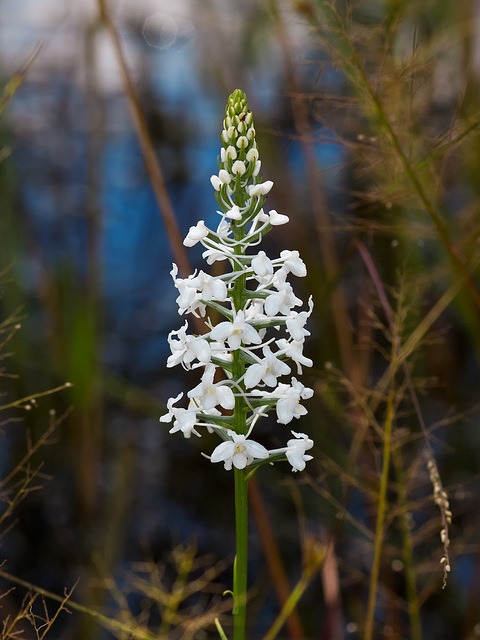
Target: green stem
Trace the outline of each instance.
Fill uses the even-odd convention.
[[[248,482],[245,471],[234,467],[235,489],[236,548],[236,553],[234,571],[234,605],[233,609],[234,621],[234,640],[245,640],[246,613],[247,570],[248,554],[248,498],[247,494]],[[240,395],[235,398],[234,421],[234,429],[236,433],[245,434],[247,430],[244,400]],[[240,357],[240,351],[234,352],[233,363],[233,371],[234,379],[239,380],[245,371],[245,364]]]
[[[371,573],[371,577],[369,585],[369,592],[367,612],[364,635],[364,640],[372,640],[375,607],[381,559],[386,508],[387,500],[388,476],[389,472],[391,448],[391,435],[393,422],[394,408],[393,409],[395,395],[394,388],[394,374],[392,371],[392,379],[387,404],[386,418],[385,423],[383,461],[377,508],[377,514],[375,540],[374,547],[374,558]]]
[[[224,631],[218,618],[215,618],[215,624],[221,640],[228,640],[228,639]]]
[[[234,468],[235,490],[236,547],[234,571],[234,604],[233,608],[234,622],[234,640],[245,640],[248,563],[248,480],[245,470]],[[233,419],[234,431],[239,434],[247,434],[247,426],[245,400],[238,392],[235,399],[235,405]],[[246,275],[241,275],[235,281],[232,293],[234,307],[236,312],[243,309],[245,301],[244,295],[246,282]],[[233,354],[232,374],[235,381],[239,381],[245,373],[246,365],[241,356],[240,350],[235,350]],[[232,228],[236,240],[242,240],[245,234],[244,228],[233,223]],[[244,195],[237,182],[235,200],[241,207],[244,202]],[[240,245],[235,245],[235,255],[244,255],[244,247]],[[234,271],[241,271],[243,267],[235,262],[233,267]],[[241,390],[246,391],[243,381],[238,383]]]
[[[294,610],[303,595],[315,573],[315,571],[309,573],[304,571],[300,579],[284,604],[280,613],[262,640],[274,640],[287,620]]]
[[[408,500],[406,488],[406,482],[403,463],[402,459],[401,450],[398,448],[393,451],[393,462],[397,479],[397,489],[399,505],[401,512],[400,518],[402,538],[403,554],[403,560],[405,568],[406,589],[411,632],[411,640],[422,640],[419,600],[418,597],[416,583],[416,574],[413,556],[413,547],[412,534],[408,516]]]
[[[248,549],[248,504],[247,495],[248,481],[244,471],[234,468],[235,484],[235,503],[236,525],[236,554],[234,572],[234,606],[233,610],[234,618],[234,640],[244,640],[245,636],[246,615],[247,573]]]

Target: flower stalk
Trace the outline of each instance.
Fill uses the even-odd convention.
[[[312,299],[308,300],[308,310],[295,311],[303,302],[296,297],[288,280],[288,276],[305,277],[306,268],[297,251],[282,251],[279,257],[272,260],[261,250],[255,252],[264,235],[274,227],[288,223],[289,217],[274,210],[265,213],[263,206],[273,183],[269,181],[262,182],[252,114],[249,110],[244,93],[237,89],[230,96],[226,107],[218,172],[211,180],[219,210],[220,221],[215,231],[208,228],[203,220],[191,227],[184,241],[185,246],[204,245],[203,257],[209,265],[221,260],[230,265],[231,271],[214,277],[200,270],[185,278],[179,278],[177,265],[173,265],[171,276],[179,293],[177,300],[180,315],[188,313],[204,318],[207,331],[202,335],[187,334],[188,322],[181,328],[170,333],[168,339],[172,353],[166,367],[180,365],[187,369],[203,368],[201,382],[187,393],[188,407],[176,407],[183,393],[167,401],[168,412],[159,420],[173,423],[170,433],[181,431],[186,438],[200,437],[205,430],[217,433],[222,441],[208,457],[212,463],[223,462],[226,471],[234,468],[236,529],[236,552],[234,576],[234,639],[245,639],[247,588],[248,517],[247,493],[249,476],[261,465],[287,459],[294,471],[302,471],[312,456],[306,453],[314,443],[306,434],[293,432],[285,447],[270,450],[250,437],[260,418],[275,410],[278,424],[286,425],[308,412],[301,402],[314,394],[293,376],[288,384],[278,379],[291,374],[291,361],[300,376],[303,366],[312,366],[312,361],[303,355],[304,340],[310,334],[305,325],[313,309]],[[224,318],[214,326],[208,314],[210,308]]]

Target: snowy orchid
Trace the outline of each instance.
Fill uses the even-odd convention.
[[[219,405],[228,410],[232,410],[235,405],[235,399],[231,388],[221,383],[214,383],[213,380],[215,373],[215,365],[209,364],[205,369],[201,382],[195,388],[188,392],[188,397],[196,401],[197,405],[204,411],[208,411]]]
[[[257,386],[262,380],[267,386],[274,387],[277,385],[277,377],[290,373],[290,367],[283,361],[276,357],[267,344],[263,348],[264,359],[257,363],[251,365],[247,370],[244,381],[247,389]]]
[[[257,330],[252,325],[245,321],[245,313],[242,309],[234,314],[233,322],[223,322],[214,327],[210,334],[211,339],[216,340],[227,340],[229,346],[232,350],[236,350],[240,348],[241,344],[261,344],[262,340]]]
[[[277,391],[279,397],[276,406],[278,423],[287,424],[294,418],[298,418],[308,413],[304,406],[300,404],[300,399],[307,399],[313,396],[313,390],[308,388],[294,378],[292,378],[292,386],[281,384],[278,386]]]
[[[201,435],[194,428],[196,421],[196,411],[191,401],[188,409],[174,407],[173,405],[184,395],[181,393],[175,398],[170,398],[167,404],[168,414],[163,415],[159,420],[163,422],[170,422],[173,418],[174,422],[173,427],[170,431],[170,433],[174,433],[178,431],[182,431],[185,437],[189,438],[193,432],[197,436]]]
[[[191,368],[191,364],[196,358],[201,364],[206,364],[210,361],[211,353],[211,347],[209,342],[200,336],[187,335],[186,332],[189,323],[185,320],[185,324],[180,330],[171,332],[168,339],[172,353],[167,360],[167,367],[172,367],[181,364],[186,368]]]
[[[282,449],[269,449],[249,437],[260,418],[275,410],[278,424],[283,425],[308,413],[302,402],[314,393],[295,378],[282,382],[283,377],[291,375],[290,361],[296,365],[297,374],[302,374],[302,367],[312,367],[311,359],[303,355],[304,341],[311,334],[305,327],[313,309],[312,298],[308,302],[308,310],[297,309],[304,304],[294,293],[289,276],[306,277],[307,269],[297,250],[284,250],[274,260],[257,248],[265,234],[274,227],[288,223],[289,217],[274,210],[264,211],[264,203],[274,184],[269,180],[263,181],[252,116],[243,93],[237,89],[230,97],[225,114],[218,174],[211,177],[220,218],[216,229],[210,229],[203,219],[190,228],[183,244],[190,247],[200,244],[204,247],[203,258],[209,265],[226,260],[231,270],[215,277],[200,270],[185,278],[178,277],[178,268],[174,264],[171,273],[178,294],[177,301],[179,315],[191,313],[205,319],[205,332],[200,335],[188,335],[188,322],[168,336],[171,352],[166,367],[180,365],[186,369],[199,369],[203,371],[200,382],[187,393],[188,408],[175,407],[183,394],[167,402],[168,413],[160,418],[162,422],[173,422],[171,433],[181,431],[187,439],[193,434],[200,436],[205,428],[220,435],[222,440],[210,456],[211,463],[223,462],[225,468],[241,470],[280,458],[287,459],[294,471],[301,471],[312,457],[304,452],[313,448],[313,441],[304,434],[292,432],[293,436]],[[213,310],[222,316],[221,321],[213,324],[208,313]]]
[[[313,447],[313,441],[305,434],[292,431],[293,438],[287,442],[286,456],[289,462],[292,466],[292,471],[303,471],[307,461],[313,459],[313,456],[306,454],[305,452]]]
[[[252,463],[254,459],[266,459],[269,455],[268,450],[260,444],[254,441],[246,439],[246,435],[238,434],[228,429],[227,433],[231,440],[225,441],[218,445],[212,454],[211,459],[213,463],[223,461],[225,470],[231,470],[232,464],[239,469],[243,469],[248,465]]]

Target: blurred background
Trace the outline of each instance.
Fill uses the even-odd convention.
[[[187,441],[157,422],[168,398],[195,385],[191,377],[166,367],[168,332],[181,326],[169,269],[181,250],[164,217],[170,210],[182,236],[200,219],[215,225],[216,205],[209,177],[216,172],[225,102],[235,87],[245,91],[254,117],[264,178],[275,181],[266,205],[290,216],[290,225],[275,229],[266,240],[269,256],[286,248],[300,250],[310,275],[293,285],[298,296],[316,302],[305,353],[316,363],[301,379],[317,393],[297,427],[315,440],[314,460],[304,474],[292,477],[286,464],[258,473],[251,524],[251,577],[250,638],[261,638],[280,609],[278,566],[292,588],[312,547],[324,551],[332,540],[335,548],[310,582],[296,617],[277,637],[337,639],[363,638],[382,459],[389,375],[396,377],[392,453],[374,638],[473,639],[480,636],[479,418],[480,296],[479,142],[480,10],[471,0],[417,3],[410,0],[308,1],[102,0],[0,0],[0,69],[4,88],[16,77],[19,87],[4,94],[0,133],[0,261],[2,356],[1,471],[3,504],[1,551],[4,571],[61,596],[77,582],[72,600],[117,619],[157,629],[152,637],[214,638],[213,617],[225,608],[222,591],[230,586],[234,544],[233,478],[199,454],[213,449],[216,440]],[[443,590],[441,521],[428,472],[425,440],[409,385],[410,375],[452,511],[449,582]],[[121,628],[108,631],[91,616],[62,611],[47,637],[88,639],[133,636]],[[2,581],[2,620],[20,610],[26,589]],[[174,603],[169,594],[181,576],[200,583]],[[10,408],[12,402],[68,383],[72,387]],[[57,606],[47,598],[36,614],[51,619]],[[187,252],[192,270],[203,263],[197,246]],[[43,637],[25,619],[21,638]],[[265,423],[265,442],[276,442],[275,424]],[[391,343],[409,345],[397,358]]]

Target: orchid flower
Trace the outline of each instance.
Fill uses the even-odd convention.
[[[288,277],[306,277],[306,267],[297,250],[283,250],[278,258],[269,257],[259,246],[264,235],[274,227],[288,223],[288,216],[275,210],[264,210],[265,199],[273,187],[273,182],[262,178],[252,114],[248,109],[244,94],[239,89],[230,96],[223,125],[218,174],[211,178],[220,218],[216,229],[210,229],[203,219],[190,228],[184,240],[185,246],[204,245],[203,257],[208,265],[225,260],[230,266],[229,272],[214,276],[200,270],[185,278],[178,277],[178,268],[174,264],[171,273],[178,295],[177,300],[179,315],[191,313],[204,318],[206,331],[201,335],[188,335],[188,322],[167,337],[172,352],[167,361],[168,368],[180,365],[186,369],[204,369],[200,382],[186,394],[189,401],[188,409],[174,406],[181,396],[167,402],[168,413],[160,419],[164,422],[173,421],[172,434],[180,430],[187,439],[192,433],[200,436],[206,427],[222,436],[223,442],[216,447],[210,457],[211,462],[223,462],[226,469],[243,469],[260,460],[267,462],[273,454],[262,445],[250,439],[250,432],[268,412],[275,410],[279,425],[287,424],[308,412],[301,402],[311,397],[314,392],[294,378],[286,379],[291,374],[290,359],[296,367],[297,375],[312,364],[311,359],[303,355],[304,341],[311,333],[305,328],[314,306],[310,297],[307,309],[299,309],[304,303],[296,296]],[[295,439],[288,441],[285,454],[294,471],[302,470],[310,457],[304,451],[313,447],[313,441],[295,433]],[[212,307],[224,317],[215,326],[210,319],[209,312]]]

